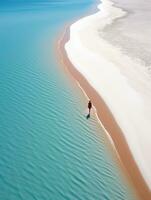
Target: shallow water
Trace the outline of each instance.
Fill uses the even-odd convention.
[[[107,139],[104,132],[98,123],[94,115],[87,121],[85,117],[87,101],[84,95],[77,85],[65,70],[60,66],[55,54],[54,46],[56,37],[64,25],[87,11],[92,6],[93,0],[73,0],[69,2],[63,1],[33,1],[29,3],[22,1],[0,1],[0,105],[0,199],[7,200],[42,200],[46,199],[65,200],[126,200],[137,200],[136,195],[132,187],[126,179],[116,160],[114,153],[111,153],[111,149],[108,145]]]

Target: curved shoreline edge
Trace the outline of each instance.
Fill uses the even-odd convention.
[[[59,57],[62,65],[68,70],[71,75],[77,82],[84,91],[88,97],[92,100],[93,104],[96,109],[96,113],[98,117],[98,118],[106,131],[111,138],[112,140],[112,145],[114,145],[117,155],[118,153],[118,158],[122,165],[127,175],[127,176],[134,186],[135,190],[136,188],[137,193],[142,200],[150,200],[151,198],[151,193],[148,186],[145,181],[135,161],[127,143],[121,130],[114,118],[108,107],[104,101],[94,88],[93,88],[83,75],[75,68],[69,59],[66,51],[64,46],[69,39],[70,35],[69,33],[70,31],[70,27],[71,26],[67,27],[59,40],[57,45],[58,49]]]
[[[151,136],[150,132],[151,128],[151,96],[150,92],[151,88],[151,80],[148,73],[145,70],[146,66],[143,66],[141,61],[129,56],[125,53],[123,53],[124,47],[120,46],[119,43],[113,45],[107,40],[103,39],[103,37],[106,33],[105,28],[109,29],[114,24],[119,23],[119,19],[123,21],[129,19],[129,10],[124,11],[121,4],[122,8],[116,7],[114,3],[109,0],[104,0],[98,6],[99,11],[91,15],[81,18],[70,26],[70,39],[65,45],[65,49],[71,62],[76,68],[88,81],[91,85],[105,101],[122,131],[134,158],[150,190],[151,190],[151,159],[149,151],[151,144]],[[130,35],[130,38],[138,35],[139,38],[140,30],[136,30],[136,32],[131,31],[130,26],[128,29],[124,29],[126,34]],[[136,18],[132,24],[137,22]],[[116,0],[116,2],[121,2],[121,0]],[[139,45],[139,40],[138,42],[135,46]],[[130,21],[126,21],[126,23],[130,23]],[[139,47],[135,52],[139,51]],[[129,7],[131,4],[129,0]],[[137,0],[132,1],[137,2]]]
[[[59,46],[59,51],[63,64],[67,67],[69,71],[78,82],[82,88],[90,98],[92,100],[97,112],[97,115],[107,132],[111,137],[112,139],[117,152],[128,173],[137,190],[139,195],[143,200],[147,200],[151,199],[151,192],[138,167],[132,154],[122,131],[118,125],[110,110],[104,101],[99,94],[91,85],[86,79],[71,62],[64,47],[65,47],[65,44],[69,41],[70,37],[70,36],[69,32],[72,25],[71,26],[67,28],[65,33],[60,41]],[[121,16],[125,14],[124,12],[119,15]],[[117,18],[119,17],[118,15]]]

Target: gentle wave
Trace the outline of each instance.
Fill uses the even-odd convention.
[[[0,60],[0,152],[1,150],[0,159],[0,199],[4,200],[9,199],[19,200],[23,199],[36,200],[46,199],[65,200],[69,199],[82,200],[119,199],[135,200],[135,194],[116,162],[110,151],[106,145],[106,137],[104,131],[97,123],[96,117],[94,112],[89,120],[86,119],[86,114],[87,101],[79,87],[64,74],[62,74],[61,67],[56,65],[54,58],[51,54],[47,60],[43,54],[46,51],[42,44],[47,40],[47,46],[51,46],[51,52],[53,52],[53,46],[50,42],[50,38],[54,38],[53,28],[57,32],[61,23],[65,23],[68,19],[76,16],[74,4],[81,5],[81,1],[73,1],[68,4],[73,3],[69,14],[66,10],[66,4],[61,3],[63,7],[60,11],[48,8],[49,14],[44,21],[42,12],[39,13],[39,19],[42,18],[42,22],[36,21],[34,17],[24,24],[19,22],[13,21],[12,12],[7,19],[7,23],[0,21],[0,27],[4,28],[0,35],[0,41],[5,40],[6,44],[5,48],[0,45],[0,50],[4,55]],[[16,32],[11,39],[11,31],[8,36],[8,27],[12,28],[12,23]],[[56,17],[60,17],[58,21],[58,27],[56,20],[50,21]],[[83,0],[84,3],[90,6],[90,1]],[[24,18],[24,14],[20,14],[20,18]],[[83,13],[83,7],[80,12]],[[64,14],[64,19],[61,18]],[[20,42],[13,42],[12,40]]]

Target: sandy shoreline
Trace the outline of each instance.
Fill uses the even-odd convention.
[[[100,96],[84,77],[72,64],[68,58],[67,54],[64,47],[66,42],[69,40],[69,28],[71,27],[68,27],[65,32],[60,39],[58,43],[58,45],[59,57],[63,65],[68,69],[71,74],[79,83],[82,88],[83,88],[87,95],[92,101],[97,111],[97,114],[100,120],[104,127],[111,137],[114,143],[116,150],[125,169],[130,179],[134,185],[134,188],[136,188],[138,194],[142,200],[150,200],[151,198],[151,193],[139,169],[136,164],[128,145],[120,128],[116,122],[112,114],[107,106],[103,100]]]
[[[146,51],[148,42],[148,31],[151,24],[147,23],[151,16],[147,17],[151,3],[144,4],[143,0],[138,1],[136,0],[132,0],[135,5],[131,4],[131,0],[127,0],[125,5],[120,5],[120,8],[115,5],[113,0],[103,0],[98,6],[98,12],[80,19],[70,26],[70,39],[65,45],[65,49],[71,62],[103,99],[106,103],[108,107],[122,131],[135,161],[149,188],[151,191],[151,158],[149,150],[151,146],[151,136],[150,132],[151,128],[151,77],[149,74],[150,66],[147,66],[148,58]],[[120,3],[126,1],[120,0],[115,1]],[[131,28],[136,25],[135,29]],[[143,59],[142,58],[146,60],[146,65]],[[144,26],[148,28],[144,30]],[[151,44],[148,48],[151,49]],[[139,54],[143,55],[141,58]]]

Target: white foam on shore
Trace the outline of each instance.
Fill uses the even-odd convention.
[[[121,49],[112,45],[104,39],[100,37],[100,33],[107,25],[111,24],[117,19],[127,14],[126,12],[119,8],[115,7],[113,3],[108,0],[102,0],[103,3],[98,6],[99,10],[97,13],[83,18],[70,26],[70,40],[66,43],[65,48],[69,59],[79,72],[84,75],[84,76],[105,101],[112,113],[123,132],[126,140],[137,164],[150,189],[151,189],[151,158],[150,154],[151,146],[151,81],[148,75],[142,66],[142,63],[135,59],[130,58],[128,55],[122,53]]]

